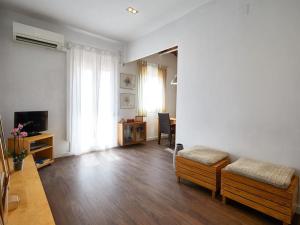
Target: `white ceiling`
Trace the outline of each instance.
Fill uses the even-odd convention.
[[[121,41],[130,41],[147,34],[181,17],[194,9],[208,1],[206,0],[0,0],[0,2],[9,7],[43,19],[47,18],[57,22],[93,33],[99,35]],[[135,15],[129,14],[125,9],[130,6],[139,10],[139,13]]]

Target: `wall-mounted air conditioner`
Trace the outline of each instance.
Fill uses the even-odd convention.
[[[15,41],[37,45],[51,48],[61,50],[63,50],[64,46],[64,36],[60,34],[49,31],[34,27],[15,22],[13,22],[13,38]]]

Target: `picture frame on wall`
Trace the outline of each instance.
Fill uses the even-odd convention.
[[[120,93],[120,109],[134,109],[135,107],[135,94],[127,93]]]
[[[136,89],[136,75],[131,74],[127,74],[121,73],[120,76],[120,88],[125,89]]]

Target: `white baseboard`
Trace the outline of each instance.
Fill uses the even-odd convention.
[[[147,137],[147,141],[158,140],[158,136],[153,136],[155,137]],[[168,139],[168,135],[164,134],[162,134],[161,137],[163,139]]]
[[[67,153],[64,153],[56,155],[55,156],[54,158],[58,158],[70,156],[75,155],[69,152],[65,152]]]
[[[151,141],[156,140],[159,138],[157,137],[149,137],[148,136],[147,141]]]

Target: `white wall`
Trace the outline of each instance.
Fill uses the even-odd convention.
[[[132,63],[127,63],[122,65],[120,68],[120,73],[122,73],[136,75],[136,80],[137,78],[138,70],[136,62],[130,62]],[[130,109],[120,109],[120,103],[119,105],[119,120],[123,118],[124,119],[130,119],[135,118],[135,117],[137,113],[136,108]],[[135,94],[136,96],[135,104],[137,105],[137,88],[133,90],[129,89],[120,89],[119,87],[119,93],[128,93]]]
[[[166,112],[169,112],[171,117],[176,117],[176,90],[177,90],[176,86],[170,85],[171,81],[177,73],[177,57],[171,54],[161,55],[155,54],[142,59],[150,63],[163,65],[167,67],[166,94],[165,99],[166,97]],[[157,138],[157,120],[154,124],[152,120],[148,120],[146,117],[145,120],[147,123],[147,137],[149,140]],[[137,62],[136,61],[127,63],[122,66],[120,70],[124,73],[134,74],[138,74]],[[119,109],[119,119],[123,118],[127,119],[136,117],[137,112],[137,108],[133,109]],[[131,93],[137,95],[137,90],[120,89],[120,93]],[[137,97],[136,99],[136,107],[137,105]]]
[[[281,0],[214,0],[177,21],[147,36],[129,44],[127,50],[128,62],[174,45],[179,45],[178,65],[177,116],[177,141],[187,146],[199,144],[217,147],[229,151],[234,157],[245,156],[290,166],[296,168],[299,175],[300,169],[300,62],[300,1],[296,0],[285,1]]]
[[[121,44],[113,41],[106,41],[93,37],[88,36],[54,24],[32,18],[16,12],[0,9],[0,113],[3,117],[6,136],[13,127],[13,114],[15,111],[36,110],[49,110],[49,131],[54,133],[55,137],[55,156],[61,156],[69,152],[69,146],[66,140],[66,53],[35,46],[27,45],[13,42],[12,37],[12,21],[15,21],[61,33],[65,35],[66,40],[74,42],[114,51],[118,51],[122,49]]]

